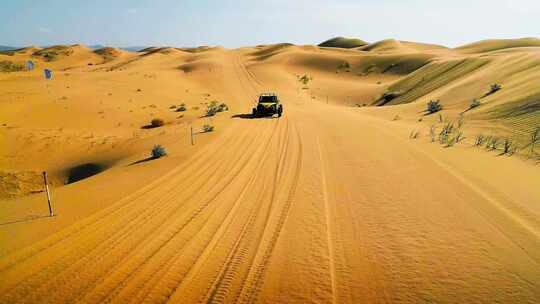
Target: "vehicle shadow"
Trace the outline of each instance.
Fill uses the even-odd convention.
[[[231,116],[231,118],[249,119],[251,119],[256,118],[250,113],[248,114],[236,114]]]
[[[236,114],[231,116],[231,118],[249,119],[271,119],[275,118],[274,115],[260,116],[254,116],[250,113],[248,114]]]

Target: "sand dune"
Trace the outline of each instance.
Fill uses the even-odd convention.
[[[355,38],[336,37],[331,39],[330,39],[319,44],[320,47],[325,47],[344,48],[348,49],[352,48],[356,48],[364,46],[368,44],[368,43],[362,40]]]
[[[187,303],[422,303],[538,303],[540,299],[540,173],[537,166],[538,150],[531,155],[527,140],[540,121],[539,86],[540,47],[532,40],[485,41],[454,49],[426,44],[387,40],[365,46],[331,45],[324,47],[284,44],[228,49],[217,47],[184,48],[158,47],[130,53],[109,47],[94,51],[78,44],[0,54],[0,61],[19,63],[34,59],[37,69],[0,74],[0,303],[112,302]],[[259,93],[267,91],[279,93],[286,111],[282,118],[251,119],[249,114]],[[461,113],[465,140],[451,146],[430,142],[430,127],[438,132],[450,121],[457,125]],[[474,145],[478,133],[512,139],[521,149],[513,156]],[[41,182],[41,171],[49,172],[56,216],[50,218]],[[226,103],[230,110],[211,117],[205,115],[206,106],[211,102]],[[156,143],[165,147],[169,156],[150,160],[150,151]],[[440,100],[442,111],[428,116],[425,111],[428,100]],[[52,68],[54,76],[49,82],[43,78],[42,68]],[[153,118],[162,118],[166,124],[157,128],[148,127]],[[215,132],[202,133],[203,124],[213,124]],[[307,74],[312,80],[304,84],[298,79]],[[195,130],[195,146],[190,142],[191,127]],[[418,139],[409,139],[411,131],[418,131]],[[489,92],[495,82],[503,88]],[[473,98],[481,105],[470,109]]]

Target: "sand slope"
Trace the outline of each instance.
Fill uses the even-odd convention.
[[[0,139],[3,147],[0,170],[10,175],[10,194],[0,201],[0,303],[114,302],[187,303],[422,303],[535,303],[540,301],[540,224],[539,170],[532,160],[502,156],[471,147],[476,132],[524,136],[539,120],[534,87],[528,82],[536,79],[537,50],[529,47],[519,51],[474,54],[432,46],[380,51],[347,50],[283,44],[233,50],[218,48],[181,49],[155,48],[136,53],[106,51],[94,52],[76,46],[71,55],[51,61],[35,58],[39,69],[32,72],[1,73]],[[483,95],[491,82],[502,82],[503,90],[482,98],[483,106],[467,112],[464,130],[470,139],[452,149],[430,143],[427,133],[431,124],[442,127],[435,116],[424,116],[425,100],[440,98],[444,106],[442,113],[447,121],[466,109],[469,99]],[[286,109],[283,118],[250,119],[249,113],[257,95],[265,90],[279,93]],[[56,216],[49,219],[43,193],[34,193],[42,170],[50,171]],[[63,186],[71,170],[81,164],[96,164],[103,173]],[[204,104],[214,100],[228,103],[231,111],[204,118]],[[170,156],[156,160],[148,160],[149,148],[158,143],[166,147]],[[400,91],[400,96],[381,107],[357,107],[375,103],[388,91]],[[196,134],[194,147],[189,143],[191,125],[197,133],[205,122],[216,126],[216,132]],[[166,119],[165,127],[142,129],[154,116]],[[40,68],[47,66],[54,69],[54,81],[44,82]],[[296,77],[310,74],[314,80],[304,87]],[[30,174],[37,179],[31,187],[18,182]],[[421,131],[419,140],[408,140],[410,129]],[[188,110],[180,113],[170,106],[184,103]]]

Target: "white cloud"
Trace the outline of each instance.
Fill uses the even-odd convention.
[[[126,13],[132,15],[132,14],[136,14],[137,13],[137,9],[135,8],[130,8],[126,10]]]

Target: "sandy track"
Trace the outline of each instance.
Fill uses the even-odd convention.
[[[109,207],[35,244],[0,260],[0,303],[82,302],[86,303],[131,302],[166,303],[279,303],[446,302],[451,303],[474,302],[540,302],[539,225],[526,219],[532,214],[506,211],[509,202],[487,197],[467,180],[418,148],[388,133],[384,125],[375,119],[340,108],[313,103],[294,89],[281,91],[286,104],[285,116],[279,119],[235,119],[221,137],[154,182]],[[264,85],[237,55],[231,54],[235,74],[244,90],[239,97],[252,98]]]

